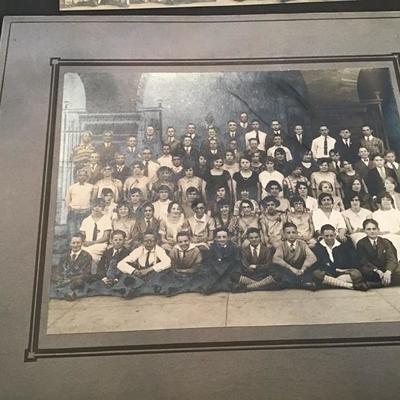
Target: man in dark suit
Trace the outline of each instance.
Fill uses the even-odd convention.
[[[201,141],[201,139],[197,133],[196,125],[193,123],[189,123],[186,128],[186,131],[184,135],[182,136],[190,136],[192,139],[192,145],[196,150],[200,151]]]
[[[244,135],[248,132],[252,130],[252,129],[251,125],[249,121],[248,114],[245,112],[241,112],[239,116],[239,123],[237,127],[238,131],[244,139]]]
[[[282,137],[284,143],[285,143],[287,138],[286,133],[282,129],[281,123],[277,120],[273,120],[271,123],[271,129],[270,133],[272,136],[272,141],[275,136],[279,136]]]
[[[105,131],[103,134],[103,143],[98,144],[96,147],[96,151],[99,155],[100,157],[100,161],[103,165],[110,164],[110,165],[114,162],[115,156],[115,154],[119,151],[118,147],[114,144],[112,143],[113,137],[114,135],[112,131]]]
[[[362,133],[363,137],[362,137],[360,145],[367,148],[372,157],[373,156],[377,154],[383,154],[385,150],[385,146],[383,141],[377,137],[373,136],[373,131],[370,126],[366,125],[362,127]]]
[[[124,183],[127,178],[131,175],[131,171],[129,167],[126,165],[125,161],[125,157],[123,154],[119,154],[117,153],[115,157],[115,166],[114,164],[113,169],[112,178],[117,179],[123,183]]]
[[[92,262],[92,257],[88,252],[82,249],[83,241],[83,236],[79,233],[74,233],[71,238],[69,246],[69,251],[62,257],[56,270],[55,283],[56,297],[62,297],[66,300],[71,301],[75,300],[76,296],[76,291],[84,288],[87,281],[90,275]]]
[[[341,157],[341,160],[346,160],[350,162],[354,165],[359,159],[358,153],[360,146],[360,141],[355,140],[351,137],[352,135],[350,129],[342,129],[340,132],[341,139],[337,140],[334,148],[335,152],[339,153]]]
[[[274,275],[271,269],[272,259],[273,254],[271,249],[261,242],[261,234],[259,229],[255,228],[249,228],[246,234],[249,244],[243,247],[241,256],[242,266],[241,272],[233,274],[231,278],[233,282],[237,283],[237,289],[245,291],[273,288],[277,288],[277,283],[272,275]]]
[[[107,249],[103,254],[98,264],[97,276],[101,281],[105,287],[111,287],[115,285],[118,281],[120,277],[121,273],[117,267],[118,262],[120,261],[130,254],[130,251],[124,246],[126,237],[126,233],[121,230],[114,230],[111,235],[111,241],[112,247]]]
[[[142,242],[145,231],[159,232],[160,221],[154,217],[154,205],[151,203],[145,203],[142,207],[144,217],[137,219],[134,227],[132,235],[133,239],[133,243],[132,247],[134,248]]]
[[[397,179],[395,172],[391,169],[385,166],[385,162],[384,158],[380,155],[376,155],[374,158],[375,167],[369,170],[365,178],[365,182],[367,186],[369,194],[372,196],[377,195],[385,191],[384,181],[388,177],[392,177],[396,183]]]
[[[121,149],[120,154],[123,154],[125,157],[125,162],[128,167],[131,167],[133,162],[141,159],[141,153],[139,148],[137,144],[137,137],[132,135],[128,137],[126,142],[126,146]]]
[[[387,150],[385,153],[385,166],[391,169],[395,172],[398,181],[400,184],[400,165],[396,160],[396,155],[395,151],[391,150]]]
[[[101,173],[102,167],[100,163],[100,158],[99,154],[95,152],[90,155],[90,159],[88,164],[87,164],[85,168],[87,172],[88,179],[87,182],[91,184],[95,184],[98,181],[103,178],[102,171]]]
[[[175,155],[177,151],[181,142],[180,142],[176,136],[176,132],[174,127],[170,126],[166,128],[166,131],[164,135],[163,133],[162,140],[162,144],[168,144],[170,147],[170,153]]]
[[[360,177],[362,179],[364,179],[370,170],[374,168],[375,166],[374,162],[370,159],[369,154],[367,148],[361,146],[359,149],[358,155],[360,159],[354,165],[354,169]]]
[[[336,238],[337,234],[335,228],[329,224],[324,224],[320,230],[322,238],[313,249],[313,251],[317,258],[317,262],[313,265],[313,276],[318,288],[324,285],[335,287],[365,291],[369,289],[363,278],[361,272],[357,269],[358,265],[357,256],[352,244],[348,241],[344,243],[340,243]]]
[[[294,160],[297,163],[302,161],[302,157],[305,152],[311,150],[311,140],[305,134],[302,126],[297,124],[294,128],[293,134],[287,137],[287,146],[291,152]]]
[[[260,158],[264,164],[267,156],[266,152],[258,149],[258,142],[256,138],[251,138],[249,141],[249,147],[248,149],[244,151],[243,155],[250,160],[251,160],[254,154],[256,153],[260,154]]]
[[[178,145],[174,154],[176,155],[180,155],[183,161],[190,160],[197,162],[199,155],[199,153],[197,149],[193,146],[192,139],[190,136],[184,136],[182,142]]]
[[[222,148],[218,145],[218,143],[216,139],[209,139],[208,143],[208,147],[203,150],[202,153],[205,156],[209,163],[209,165],[212,165],[213,160],[218,159],[224,159],[225,153]]]
[[[140,149],[142,153],[144,149],[151,149],[154,157],[156,160],[161,154],[161,140],[156,134],[155,128],[152,126],[148,126],[140,142]]]
[[[222,134],[222,138],[221,138],[224,145],[225,149],[228,147],[229,143],[232,139],[237,141],[239,150],[244,151],[245,147],[244,136],[244,134],[238,130],[238,127],[236,122],[232,120],[230,120],[227,124],[227,130],[226,132]]]
[[[379,227],[377,222],[372,219],[366,219],[363,223],[364,232],[368,235],[357,242],[357,254],[359,258],[360,266],[360,270],[369,287],[395,286],[400,285],[400,272],[397,254],[396,250],[392,243],[387,239],[378,236],[379,232]]]

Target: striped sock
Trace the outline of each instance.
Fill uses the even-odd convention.
[[[246,276],[242,275],[241,274],[239,281],[239,283],[247,286],[248,285],[256,283],[257,281],[254,280]]]
[[[267,276],[267,277],[259,281],[254,281],[254,283],[247,285],[247,289],[258,289],[262,287],[267,286],[273,283],[275,283],[275,281],[272,276]]]
[[[324,280],[323,278],[323,283],[333,287],[342,288],[353,289],[353,283],[347,282],[343,280],[325,275]]]

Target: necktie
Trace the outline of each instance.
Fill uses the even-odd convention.
[[[97,240],[98,230],[97,223],[94,223],[94,227],[92,237],[92,241],[96,241]]]
[[[328,155],[328,140],[326,135],[324,138],[324,155]]]
[[[185,150],[188,155],[190,151],[190,148],[188,147],[186,147]]]
[[[233,132],[231,132],[231,138],[235,138],[235,133]]]
[[[180,256],[180,260],[182,261],[184,260],[186,255],[186,251],[184,250],[181,251],[183,252],[179,252]]]
[[[252,256],[253,256],[253,260],[257,260],[258,259],[257,252],[257,248],[255,247],[253,247]]]
[[[77,255],[78,254],[74,253],[72,255],[72,261],[75,261],[77,259]]]
[[[377,242],[376,238],[373,242],[373,247],[376,252],[377,249]]]
[[[293,242],[291,245],[290,243],[290,252],[293,252],[291,253],[295,252],[295,246]]]
[[[258,144],[260,144],[259,133],[257,130],[256,134],[255,138],[256,138]]]
[[[299,143],[302,144],[302,135],[300,134],[298,134],[297,137]]]
[[[151,250],[150,249],[147,253],[145,264],[145,268],[148,268],[150,265],[149,259],[150,259]]]
[[[146,228],[149,229],[150,227],[150,220],[148,219],[146,219]]]
[[[145,161],[144,172],[144,176],[148,177],[149,175],[149,161]]]
[[[349,149],[350,146],[349,139],[346,139],[346,145]]]

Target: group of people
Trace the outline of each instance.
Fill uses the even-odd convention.
[[[71,156],[75,180],[66,193],[65,202],[68,212],[67,223],[70,248],[54,268],[51,296],[71,300],[78,296],[101,295],[119,295],[127,299],[146,294],[174,295],[185,292],[213,293],[219,291],[277,290],[287,288],[301,288],[313,291],[328,286],[359,290],[400,284],[398,253],[400,249],[400,195],[397,191],[400,169],[395,154],[366,124],[356,136],[348,129],[341,129],[337,138],[331,137],[328,126],[321,126],[316,138],[309,135],[297,124],[291,133],[283,131],[279,121],[273,121],[268,132],[261,131],[260,120],[249,121],[247,113],[242,112],[236,120],[228,121],[225,129],[218,129],[212,122],[199,133],[194,123],[189,123],[181,136],[171,125],[161,135],[150,125],[141,136],[127,136],[126,145],[120,148],[115,144],[113,131],[103,132],[103,142],[93,145],[91,131],[82,132],[80,144],[73,149]]]

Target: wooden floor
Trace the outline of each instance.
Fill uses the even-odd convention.
[[[51,300],[49,304],[48,317],[48,334],[132,331],[141,330],[216,327],[263,326],[374,322],[400,321],[400,287],[392,288],[376,289],[364,292],[341,289],[322,290],[317,292],[309,292],[301,290],[288,290],[276,292],[224,293],[207,296],[193,293],[180,295],[169,298],[157,296],[147,296],[130,300],[113,297],[96,297],[79,299],[72,302],[61,300]]]

